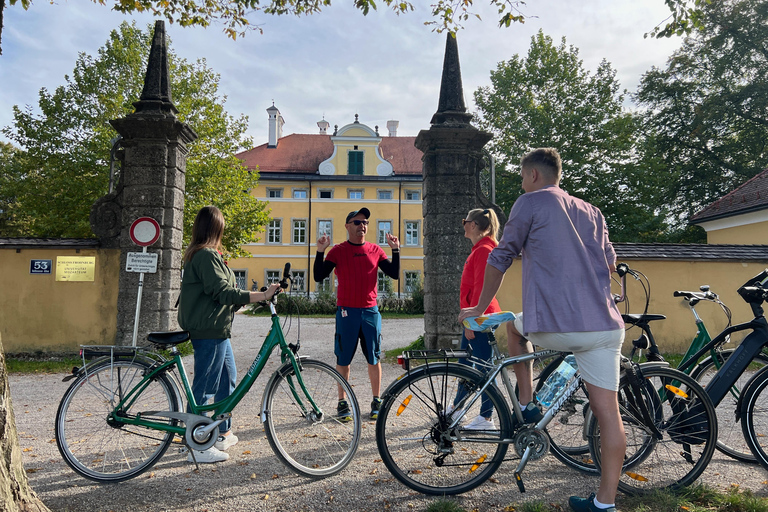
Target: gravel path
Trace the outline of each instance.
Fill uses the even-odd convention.
[[[380,460],[375,441],[374,421],[364,421],[360,447],[353,462],[338,475],[320,480],[313,480],[294,474],[284,466],[271,451],[258,416],[263,387],[277,364],[271,361],[250,392],[235,411],[234,428],[241,442],[229,450],[232,459],[223,463],[202,466],[198,473],[174,445],[151,471],[131,480],[117,484],[101,485],[79,477],[62,460],[54,439],[54,420],[59,401],[70,383],[61,382],[64,375],[9,375],[12,398],[25,467],[32,487],[52,511],[234,511],[245,510],[316,511],[320,510],[403,511],[423,511],[435,498],[415,493],[394,479]],[[533,499],[563,504],[572,493],[585,495],[596,488],[597,480],[567,468],[550,455],[527,466],[524,476],[527,494],[519,494],[513,475],[515,461],[505,462],[491,480],[474,490],[452,499],[467,510],[504,511],[509,505]],[[768,497],[767,472],[761,468],[735,462],[717,452],[702,478],[703,482],[724,490],[734,485],[753,490],[759,495]],[[234,325],[233,343],[239,370],[243,373],[253,360],[269,327],[269,318],[238,315]],[[302,353],[335,365],[332,347],[334,319],[302,319]],[[421,319],[386,320],[383,325],[384,349],[404,347],[424,331]],[[364,358],[359,353],[352,365],[351,381],[363,411],[367,411],[371,398]],[[384,365],[383,388],[403,372],[397,365]],[[295,322],[289,337],[297,335]]]

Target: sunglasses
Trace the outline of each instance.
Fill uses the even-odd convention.
[[[470,222],[476,222],[474,221],[469,220],[465,219],[462,219],[462,226],[463,226]]]
[[[357,226],[361,225],[361,224],[366,226],[370,223],[369,222],[368,220],[352,220],[348,223],[351,223]]]

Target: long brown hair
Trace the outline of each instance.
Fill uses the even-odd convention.
[[[190,262],[195,254],[202,248],[212,248],[218,251],[221,247],[221,242],[225,225],[225,221],[222,213],[216,206],[205,206],[197,213],[192,230],[192,240],[184,255],[184,262]]]

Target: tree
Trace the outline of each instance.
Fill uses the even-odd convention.
[[[619,241],[641,241],[653,239],[664,230],[663,216],[645,207],[644,199],[648,199],[648,183],[641,179],[641,170],[634,151],[637,140],[637,118],[623,108],[625,92],[620,91],[615,72],[605,60],[601,62],[594,74],[584,70],[576,48],[567,45],[564,37],[558,47],[541,31],[532,38],[527,57],[514,56],[508,61],[499,63],[496,70],[491,72],[491,85],[479,88],[473,95],[479,111],[479,126],[495,135],[489,149],[497,158],[497,203],[507,212],[520,193],[519,159],[529,150],[536,147],[556,147],[563,158],[563,188],[601,208],[609,224],[612,239]]]
[[[71,77],[52,94],[43,88],[39,95],[39,113],[14,107],[14,124],[3,132],[24,150],[5,159],[10,163],[0,177],[0,189],[10,199],[7,206],[7,221],[0,229],[5,236],[72,237],[90,237],[89,213],[92,203],[108,192],[111,140],[117,135],[108,121],[125,116],[133,111],[132,102],[140,98],[151,38],[151,29],[143,31],[124,22],[110,37],[96,57],[80,54]],[[169,51],[172,92],[180,120],[189,124],[200,137],[190,146],[187,162],[185,208],[185,242],[189,240],[193,220],[197,211],[207,203],[219,206],[228,222],[224,243],[230,254],[244,255],[240,245],[253,241],[266,222],[265,204],[252,197],[249,192],[257,184],[257,174],[249,172],[234,155],[239,151],[252,147],[246,135],[247,117],[234,118],[225,112],[223,99],[218,94],[219,77],[201,59],[192,64]]]
[[[666,178],[659,183],[663,196],[667,198],[674,220],[683,227],[691,215],[768,167],[768,90],[765,86],[768,81],[768,4],[759,0],[723,0],[706,6],[703,10],[702,28],[686,39],[681,47],[670,58],[665,69],[654,68],[643,76],[634,99],[646,109],[643,124],[645,130],[642,151],[644,160],[654,166],[654,171]]]
[[[261,31],[259,27],[251,24],[248,17],[257,12],[274,15],[292,14],[297,15],[310,15],[330,7],[332,0],[269,0],[263,3],[259,0],[111,0],[92,0],[103,5],[111,4],[113,10],[127,14],[149,12],[155,16],[165,18],[171,23],[177,22],[182,26],[208,26],[214,22],[223,24],[225,33],[234,39],[253,29]],[[432,20],[424,22],[438,32],[446,30],[454,33],[462,28],[462,23],[470,18],[479,16],[471,11],[474,0],[437,0],[430,5]],[[700,6],[712,0],[664,0],[672,13],[667,22],[656,27],[651,35],[665,37],[690,31],[699,21]],[[497,8],[499,26],[509,27],[513,22],[525,22],[525,16],[519,9],[526,2],[522,0],[491,0],[491,4]],[[414,6],[409,0],[383,0],[384,4],[398,14],[414,11]],[[354,5],[365,15],[377,8],[375,0],[354,0]],[[32,0],[8,0],[10,7],[19,3],[26,11]],[[0,37],[2,34],[2,21],[6,0],[0,0]],[[0,43],[0,56],[3,49]]]

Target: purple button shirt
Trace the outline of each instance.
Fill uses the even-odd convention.
[[[522,253],[522,281],[524,334],[531,332],[573,332],[604,331],[624,328],[624,323],[610,291],[610,266],[615,264],[616,256],[609,238],[606,223],[600,210],[587,202],[571,196],[557,186],[548,186],[537,191],[526,193],[517,199],[512,208],[499,245],[489,254],[488,263],[503,273],[509,268],[518,254]]]

